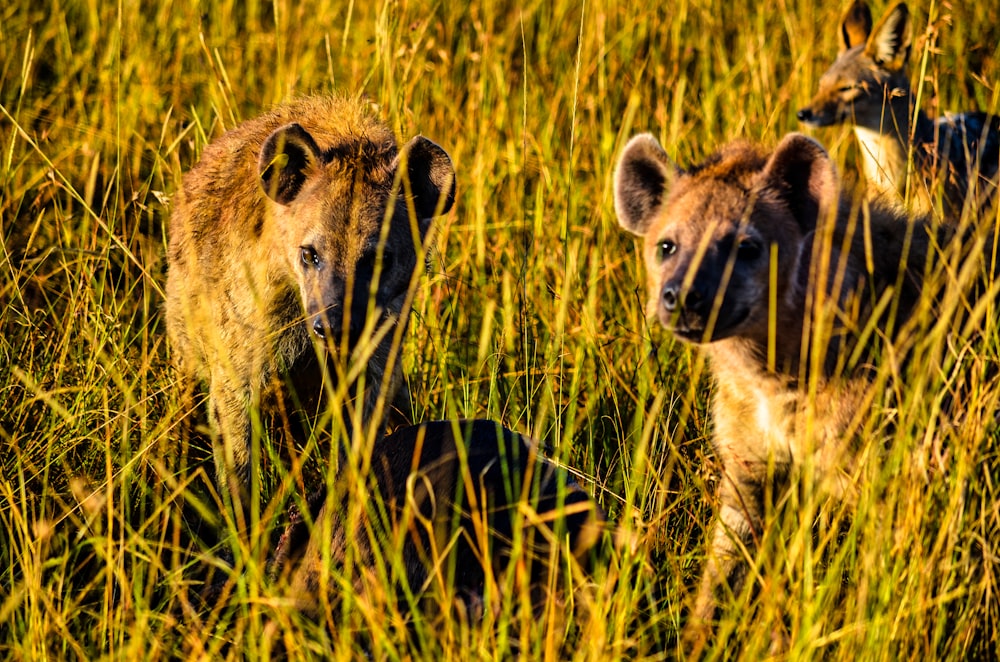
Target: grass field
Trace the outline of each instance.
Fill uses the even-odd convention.
[[[840,4],[677,1],[660,3],[529,1],[524,3],[378,2],[81,2],[12,0],[0,6],[0,657],[7,659],[264,658],[280,625],[288,658],[503,659],[518,651],[528,659],[671,659],[684,656],[676,640],[702,561],[717,468],[708,445],[710,381],[705,363],[644,317],[645,278],[634,239],[617,229],[610,182],[617,151],[634,132],[653,131],[676,160],[685,164],[740,136],[771,144],[797,126],[794,116],[835,54]],[[217,519],[206,448],[181,444],[177,379],[170,367],[162,313],[168,202],[206,144],[226,129],[291,95],[332,91],[367,94],[403,140],[420,132],[447,148],[456,165],[458,193],[454,210],[437,221],[435,256],[419,289],[403,352],[417,420],[487,416],[545,442],[551,456],[575,468],[620,531],[570,609],[553,609],[538,617],[514,608],[474,625],[421,618],[404,628],[398,604],[372,605],[355,596],[332,632],[289,613],[282,589],[263,580],[262,550],[251,551],[236,592],[215,610],[193,611],[194,573],[218,554],[207,524]],[[847,660],[996,658],[1000,649],[1000,440],[994,422],[1000,386],[988,378],[1000,357],[1000,323],[990,304],[979,332],[951,335],[938,323],[900,392],[874,405],[869,426],[872,450],[855,506],[828,501],[805,486],[793,491],[765,534],[754,596],[736,596],[703,659],[762,659],[781,641],[777,658]],[[1000,5],[933,1],[917,6],[913,72],[925,70],[922,107],[934,111],[972,109],[1000,112]],[[958,422],[940,416],[941,387],[959,371],[981,377]],[[845,129],[814,133],[854,170],[853,139]]]

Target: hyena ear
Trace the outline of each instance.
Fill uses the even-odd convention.
[[[883,15],[877,26],[873,30],[867,42],[865,53],[881,66],[891,71],[897,71],[902,69],[908,61],[912,39],[912,24],[907,6],[904,2],[899,2]]]
[[[451,209],[455,196],[455,172],[451,159],[445,150],[427,138],[418,135],[404,145],[392,164],[392,170],[396,170],[401,166],[405,167],[415,212],[421,224],[421,231],[425,231],[429,225],[429,219],[445,213]]]
[[[871,32],[873,23],[872,16],[869,8],[863,0],[855,0],[845,12],[841,20],[841,25],[839,33],[840,48],[841,52],[866,43]]]
[[[310,170],[320,159],[319,148],[310,134],[297,123],[293,123],[284,126],[271,133],[263,143],[258,165],[262,187],[266,194],[277,203],[287,205],[299,194]]]
[[[620,155],[614,174],[614,203],[619,224],[628,231],[639,236],[643,236],[658,213],[671,183],[681,172],[671,161],[656,138],[648,132],[634,136],[627,144]]]
[[[821,212],[838,203],[838,187],[835,167],[829,155],[821,145],[810,137],[797,133],[791,133],[784,137],[768,160],[762,172],[762,185],[772,191],[783,201],[805,234],[814,230]]]

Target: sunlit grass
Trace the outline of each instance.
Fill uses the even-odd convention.
[[[796,126],[794,115],[835,53],[840,5],[665,2],[650,9],[614,2],[443,3],[387,2],[50,3],[44,7],[17,0],[0,7],[0,556],[0,654],[13,659],[266,657],[279,639],[290,657],[503,658],[518,650],[528,658],[673,659],[688,597],[700,570],[716,481],[707,408],[711,385],[704,360],[645,319],[645,276],[632,238],[617,228],[611,203],[611,173],[619,149],[635,131],[653,131],[676,161],[689,164],[731,138],[770,142]],[[592,575],[572,574],[574,605],[535,617],[514,599],[482,621],[464,625],[418,614],[410,627],[395,593],[346,594],[333,631],[295,615],[281,586],[266,582],[266,549],[237,550],[243,574],[229,598],[205,609],[197,603],[205,568],[218,564],[221,505],[212,486],[211,452],[197,435],[187,444],[161,313],[168,201],[208,140],[289,95],[328,91],[365,92],[403,140],[421,132],[447,149],[456,164],[458,195],[453,212],[437,221],[431,270],[419,287],[403,353],[417,420],[487,416],[543,441],[550,456],[573,469],[621,530]],[[764,536],[755,594],[736,598],[705,657],[760,659],[781,639],[788,659],[960,659],[1000,649],[1000,456],[994,420],[1000,389],[993,378],[999,345],[995,308],[982,311],[981,337],[948,345],[942,328],[904,382],[913,387],[877,403],[866,427],[871,447],[857,504],[830,502],[807,487],[791,491]],[[989,3],[934,4],[942,16],[924,90],[925,109],[1000,111],[1000,10]],[[975,376],[959,423],[940,419],[940,387],[958,374]],[[833,128],[815,134],[853,167],[852,138]],[[264,527],[279,528],[290,495],[265,510]],[[272,485],[291,485],[286,473],[270,464]],[[912,6],[920,33],[931,10]]]

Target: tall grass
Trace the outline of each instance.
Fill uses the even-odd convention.
[[[494,657],[673,658],[685,607],[702,562],[716,469],[708,446],[710,381],[703,360],[645,319],[644,275],[632,239],[616,228],[610,194],[615,155],[631,133],[650,129],[680,163],[690,162],[737,136],[776,143],[835,52],[840,4],[673,1],[647,9],[618,2],[259,2],[13,2],[0,7],[0,608],[0,651],[7,659],[267,656],[269,628],[281,628],[288,657]],[[492,616],[479,625],[425,620],[404,628],[397,606],[352,597],[332,633],[293,615],[280,586],[269,585],[251,559],[235,594],[216,609],[195,609],[200,569],[217,563],[213,524],[222,510],[211,487],[208,449],[182,444],[180,403],[162,322],[165,222],[181,176],[214,136],[289,95],[328,91],[365,92],[403,139],[421,132],[446,147],[457,165],[458,195],[454,211],[438,221],[432,269],[419,289],[404,351],[416,420],[483,415],[543,440],[551,456],[576,469],[621,531],[570,609]],[[1000,347],[995,309],[989,308],[977,340],[926,353],[905,389],[873,407],[869,424],[870,454],[857,505],[846,507],[801,488],[771,515],[751,596],[736,596],[704,657],[758,659],[772,652],[791,659],[955,659],[995,655],[1000,645],[1000,452],[994,420],[1000,388],[992,379]],[[912,8],[925,32],[916,49],[929,55],[924,107],[1000,111],[1000,9],[991,3],[936,3]],[[974,393],[957,424],[940,417],[941,384],[958,372],[974,375]],[[853,165],[847,131],[829,130],[817,135]]]

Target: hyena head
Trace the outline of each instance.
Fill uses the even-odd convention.
[[[798,111],[797,116],[800,121],[813,126],[827,126],[846,123],[879,132],[900,129],[892,126],[893,115],[888,112],[893,104],[906,104],[905,112],[909,112],[909,82],[906,71],[912,39],[912,22],[906,5],[901,2],[892,7],[873,30],[871,13],[867,5],[859,0],[850,6],[843,17],[839,32],[840,51],[836,60],[820,79],[818,91],[809,104]]]
[[[308,327],[318,338],[339,346],[354,347],[372,316],[381,323],[399,321],[418,256],[417,248],[425,237],[432,217],[445,213],[454,201],[454,173],[450,157],[441,147],[419,135],[397,150],[394,144],[349,137],[343,143],[323,150],[303,127],[295,122],[275,130],[263,143],[259,161],[261,185],[273,204],[274,249],[284,252],[283,262],[297,283]]]
[[[685,172],[673,164],[652,134],[641,134],[629,141],[618,161],[615,176],[615,206],[620,225],[643,238],[650,296],[649,312],[682,339],[693,342],[710,342],[732,337],[760,340],[767,339],[772,284],[778,287],[776,305],[798,305],[807,286],[812,239],[820,213],[836,195],[836,180],[831,159],[819,144],[802,134],[789,134],[769,157],[745,143],[731,144],[701,164]]]

